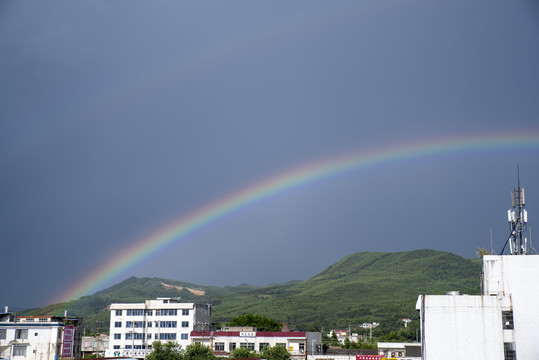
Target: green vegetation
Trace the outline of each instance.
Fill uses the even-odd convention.
[[[266,316],[250,314],[235,316],[228,324],[229,326],[246,327],[255,327],[259,331],[281,331],[282,325],[281,323],[274,320],[270,319]]]
[[[347,256],[308,280],[261,287],[246,285],[225,288],[204,286],[157,278],[129,278],[118,284],[95,294],[67,303],[53,305],[40,309],[27,310],[22,314],[43,315],[62,315],[65,309],[73,316],[82,316],[88,332],[95,331],[99,320],[108,328],[109,322],[108,304],[122,302],[140,302],[158,297],[179,297],[186,302],[212,303],[212,320],[217,323],[226,323],[247,314],[255,314],[289,324],[293,328],[300,330],[318,331],[324,329],[351,327],[354,332],[368,335],[359,326],[365,322],[379,322],[380,326],[373,330],[373,336],[379,337],[394,331],[396,336],[411,340],[415,338],[418,325],[418,316],[415,306],[418,294],[442,294],[452,289],[468,294],[479,294],[481,259],[466,259],[450,253],[431,250],[416,250],[407,252],[385,253],[362,252]],[[401,320],[406,317],[413,321],[405,329]]]
[[[183,356],[180,347],[177,343],[171,342],[162,343],[159,341],[154,341],[152,345],[152,349],[151,353],[146,356],[146,360],[182,360]]]
[[[155,341],[152,345],[152,352],[146,356],[145,360],[215,360],[216,357],[210,349],[210,348],[199,343],[195,343],[190,345],[187,345],[185,349],[181,349],[177,343],[173,342],[167,342],[163,343],[159,341]]]
[[[251,351],[246,348],[236,348],[231,351],[229,358],[234,359],[257,358],[269,360],[290,360],[291,356],[285,347],[277,345],[271,347],[265,347],[261,352]]]
[[[272,347],[265,347],[261,353],[260,352],[260,357],[264,359],[271,360],[288,360],[292,357],[285,347],[277,345],[276,345]]]

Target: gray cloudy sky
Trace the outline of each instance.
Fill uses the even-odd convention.
[[[0,0],[0,254],[4,276],[0,304],[20,308],[45,304],[139,240],[221,198],[273,176],[305,164],[377,147],[426,142],[435,139],[492,134],[527,133],[539,137],[539,7],[534,0],[454,0],[220,1],[56,0],[50,1]],[[490,227],[498,251],[507,237],[506,211],[510,205],[509,191],[516,185],[516,167],[520,163],[522,184],[526,189],[531,228],[539,215],[539,146],[528,148],[492,148],[482,151],[449,153],[390,163],[332,177],[271,197],[221,219],[130,268],[111,281],[108,286],[129,276],[155,276],[207,285],[264,284],[307,279],[348,254],[363,251],[399,251],[426,248],[449,251],[465,257],[474,257],[478,247],[490,248]]]

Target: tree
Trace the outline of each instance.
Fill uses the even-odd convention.
[[[290,360],[291,356],[287,349],[285,347],[278,345],[276,345],[272,347],[267,347],[262,350],[261,354],[264,359],[271,360]]]
[[[484,248],[478,248],[477,253],[476,253],[478,258],[481,258],[485,255],[489,255],[490,253]]]
[[[380,337],[380,341],[385,342],[400,342],[404,341],[404,338],[396,333],[395,331],[390,331],[390,332]]]
[[[229,358],[232,359],[239,359],[257,357],[257,356],[256,352],[252,352],[247,348],[246,348],[241,347],[233,349],[230,353]]]
[[[258,331],[281,331],[282,325],[280,322],[271,319],[265,316],[256,315],[252,314],[247,314],[245,315],[240,315],[230,320],[228,324],[230,326],[245,326],[256,327]]]
[[[163,344],[159,341],[155,341],[152,345],[152,349],[151,353],[146,356],[146,360],[183,360],[183,353],[180,345],[174,342],[167,342]]]
[[[195,343],[193,344],[187,345],[183,354],[183,360],[215,360],[216,357],[208,346],[205,346],[200,343]]]
[[[341,344],[338,340],[337,335],[335,331],[332,331],[331,333],[330,342],[330,346],[341,346]]]

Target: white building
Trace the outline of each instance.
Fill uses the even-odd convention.
[[[417,360],[421,359],[421,343],[391,342],[377,342],[378,354],[386,358],[393,358],[401,360]]]
[[[293,358],[300,359],[306,359],[308,355],[318,354],[321,349],[322,340],[320,332],[283,331],[277,332],[263,332],[252,329],[247,331],[193,331],[191,334],[191,339],[193,343],[200,343],[211,348],[217,356],[228,356],[232,350],[238,347],[247,348],[252,351],[261,351],[266,347],[282,346],[288,350]]]
[[[109,347],[109,335],[103,334],[97,334],[93,336],[83,336],[82,339],[82,347],[81,347],[83,358],[92,356],[103,357],[106,351]]]
[[[207,304],[182,303],[172,298],[159,298],[155,300],[147,300],[143,303],[121,303],[111,304],[109,348],[106,353],[106,357],[130,357],[143,358],[151,352],[153,341],[158,340],[163,342],[170,341],[175,341],[184,348],[191,343],[190,334],[193,330],[200,330],[209,327],[211,320],[211,306]]]
[[[350,333],[349,330],[330,330],[328,337],[331,338],[333,333],[335,333],[336,337],[339,342],[340,343],[344,345],[345,344],[345,340],[347,337],[350,341],[354,342],[357,342],[362,340],[362,336],[361,336],[357,333]]]
[[[482,295],[462,295],[453,292],[446,295],[419,295],[416,307],[421,316],[422,349],[423,359],[456,359],[461,358],[499,360],[520,359],[518,360],[539,359],[539,307],[537,301],[539,297],[539,255],[484,255],[483,260],[483,272]]]
[[[54,360],[62,356],[80,358],[81,354],[81,319],[75,318],[44,316],[25,316],[17,317],[6,308],[4,313],[0,313],[0,358],[18,360],[28,359],[35,360]]]

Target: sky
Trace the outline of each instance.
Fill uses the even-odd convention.
[[[87,295],[131,277],[156,277],[214,286],[261,285],[308,279],[349,254],[366,251],[394,252],[428,248],[473,258],[479,248],[492,249],[499,253],[508,235],[507,210],[511,207],[510,190],[517,186],[517,166],[525,193],[532,240],[539,213],[539,9],[533,0],[370,0],[224,1],[54,0],[50,1],[0,0],[0,256],[4,275],[0,295],[0,304],[16,309],[47,305],[67,294]],[[239,205],[238,195],[306,167],[348,157],[358,158],[385,151],[391,152],[389,159],[322,174]],[[224,201],[231,207],[159,248],[131,257],[126,265],[77,293],[72,290],[138,245],[160,237],[161,232]],[[517,140],[482,147],[458,146],[460,139],[505,139]],[[400,152],[415,146],[425,150],[414,155],[399,157]],[[456,144],[445,151],[431,151],[441,143]],[[524,134],[536,140],[525,145]]]

